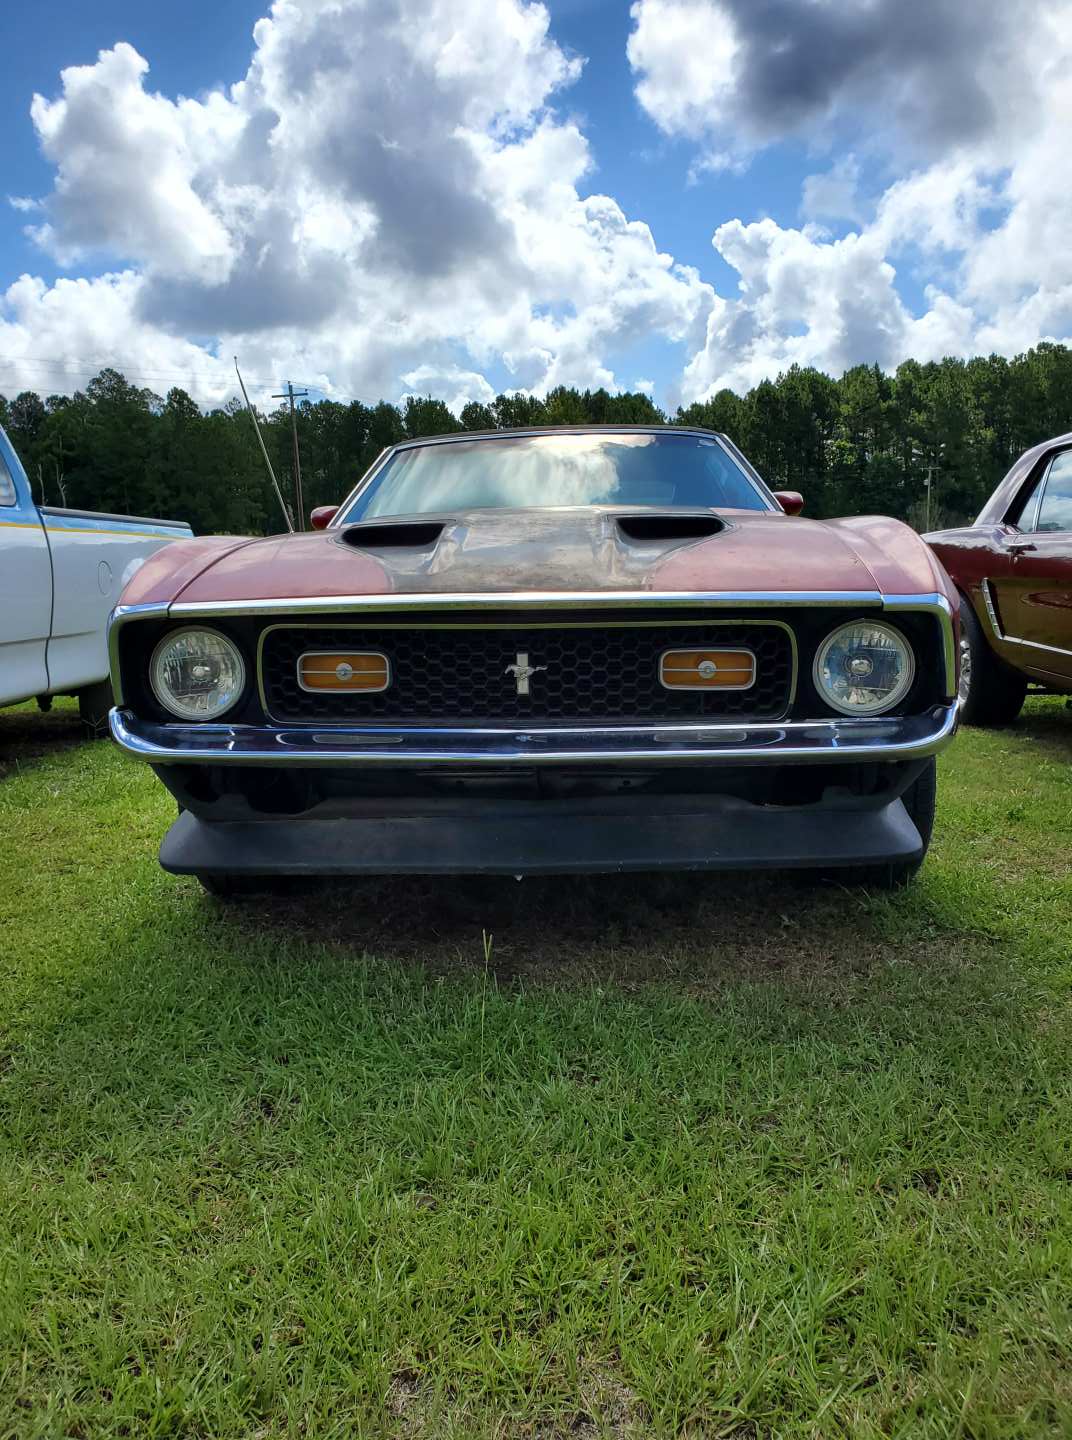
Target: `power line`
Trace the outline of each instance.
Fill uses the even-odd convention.
[[[72,357],[66,360],[41,357],[20,356],[16,357],[0,357],[0,366],[15,368],[31,367],[36,369],[59,370],[65,372],[108,369],[114,369],[125,375],[146,379],[183,379],[188,381],[203,380],[215,383],[228,382],[225,374],[207,371],[147,368],[139,364],[129,365],[111,358]],[[251,383],[265,389],[278,382],[276,378],[261,377]]]
[[[123,373],[168,378],[209,379],[218,381],[226,377],[217,372],[204,370],[168,369],[144,365],[137,361],[127,364],[113,355],[88,357],[84,356],[52,357],[24,355],[0,355],[0,365],[56,368],[68,371],[94,367],[115,369]],[[295,383],[327,395],[325,388],[317,382],[301,379]],[[259,377],[254,383],[266,387],[279,382],[277,377]],[[367,397],[346,396],[364,403],[379,403]]]
[[[73,371],[97,369],[114,369],[128,379],[148,381],[172,379],[190,384],[199,381],[221,386],[227,378],[217,372],[144,368],[139,364],[127,365],[113,357],[82,357],[0,356],[0,367],[20,368],[25,367],[62,371],[66,375]],[[357,396],[337,391],[331,393],[317,382],[299,379],[296,383],[336,403],[357,403],[372,407],[380,403],[383,397]],[[278,377],[250,378],[249,385],[258,390],[267,390],[278,382]],[[56,393],[69,393],[63,386]]]

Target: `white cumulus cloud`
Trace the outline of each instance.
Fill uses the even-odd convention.
[[[582,189],[592,163],[582,130],[555,107],[583,67],[550,37],[548,9],[532,0],[278,0],[255,28],[250,68],[234,85],[192,100],[153,91],[148,61],[125,43],[61,74],[58,95],[34,98],[33,120],[56,183],[32,213],[32,234],[60,262],[107,269],[80,290],[23,279],[0,297],[0,336],[5,355],[43,354],[38,337],[48,331],[59,354],[81,356],[87,344],[81,298],[96,291],[116,326],[108,339],[97,324],[92,345],[133,370],[153,358],[159,370],[191,368],[191,388],[201,399],[218,399],[234,351],[253,375],[293,374],[338,394],[397,396],[425,385],[455,400],[489,393],[488,369],[537,392],[562,381],[616,386],[612,355],[651,334],[698,344],[714,297],[710,286],[659,249],[647,224],[628,218],[614,200]],[[58,318],[68,313],[71,334],[56,333]],[[39,382],[27,358],[21,383]]]
[[[205,402],[233,394],[233,353],[252,377],[294,378],[342,397],[436,393],[455,407],[500,388],[619,385],[656,343],[679,346],[681,369],[668,388],[688,402],[727,384],[741,390],[795,362],[826,368],[1017,348],[1072,334],[1072,15],[1063,0],[715,0],[633,0],[628,54],[639,104],[662,133],[686,147],[689,169],[746,164],[759,149],[789,140],[811,147],[797,227],[757,215],[711,214],[704,227],[736,282],[718,293],[699,269],[678,262],[649,223],[597,189],[585,126],[566,109],[585,63],[554,40],[548,8],[534,0],[277,0],[256,26],[246,74],[195,99],[158,92],[146,58],[124,42],[60,74],[54,95],[34,97],[32,119],[55,178],[49,193],[9,200],[35,241],[73,275],[50,284],[27,274],[0,291],[2,388],[70,389],[110,362],[160,391],[181,382]]]
[[[685,399],[700,398],[724,386],[742,389],[796,362],[836,372],[861,361],[891,368],[905,358],[930,359],[996,350],[1007,355],[1042,340],[1072,336],[1072,146],[1072,14],[1060,0],[982,0],[972,7],[950,0],[857,0],[833,6],[805,0],[635,0],[629,50],[639,102],[666,134],[691,139],[708,164],[731,159],[743,165],[758,148],[793,136],[831,147],[839,135],[851,135],[853,147],[804,180],[800,207],[809,224],[793,229],[767,219],[722,221],[714,230],[712,246],[738,275],[737,291],[711,308],[704,342],[687,364],[682,388]],[[700,55],[710,41],[717,81],[674,55]],[[852,226],[841,235],[821,228],[820,221]]]

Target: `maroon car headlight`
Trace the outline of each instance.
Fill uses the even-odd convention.
[[[842,626],[827,636],[817,651],[813,671],[814,683],[821,698],[839,713],[852,716],[871,716],[885,713],[897,705],[910,690],[916,669],[912,648],[901,632],[891,625],[871,620],[858,620]]]
[[[196,721],[214,720],[237,704],[245,688],[246,668],[240,651],[227,637],[211,629],[187,628],[167,634],[155,648],[150,663],[150,682],[153,693],[161,706],[177,718]]]

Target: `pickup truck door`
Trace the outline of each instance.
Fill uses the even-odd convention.
[[[14,703],[49,691],[49,680],[46,657],[51,622],[52,578],[49,548],[42,522],[30,495],[28,482],[16,455],[0,429],[0,705]]]
[[[109,674],[106,635],[108,616],[128,581],[146,559],[165,544],[189,535],[189,527],[180,523],[43,506],[40,510],[50,546],[54,587],[52,630],[48,648],[48,670],[53,691],[70,694],[102,680]]]
[[[1022,503],[1017,525],[1003,527],[990,581],[1006,640],[1018,648],[1017,663],[1039,674],[1072,681],[1072,449],[1053,454]]]

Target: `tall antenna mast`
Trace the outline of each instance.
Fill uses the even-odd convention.
[[[238,365],[237,356],[235,356],[235,367],[244,400],[252,421],[269,475],[287,525],[288,532],[293,533],[294,527],[291,517],[284,501],[266,448],[261,430],[254,409],[251,404]]]

